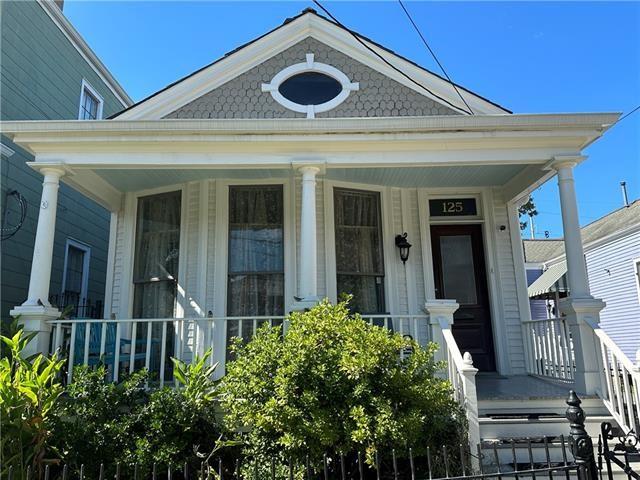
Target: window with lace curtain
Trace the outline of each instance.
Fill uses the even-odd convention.
[[[134,318],[170,318],[174,316],[180,247],[180,227],[181,191],[141,197],[138,201],[134,266]]]
[[[385,313],[384,269],[381,222],[380,193],[374,192],[334,188],[335,239],[336,249],[337,295],[348,294],[353,296],[350,305],[352,310],[361,313]]]
[[[280,316],[284,314],[284,238],[283,189],[281,185],[229,186],[229,208],[227,310],[227,316]],[[228,321],[227,334],[228,342],[233,337],[242,336],[246,341],[253,334],[253,320]]]
[[[175,314],[180,246],[181,191],[160,194],[142,197],[138,200],[133,278],[134,288],[133,318],[173,318]],[[146,339],[149,334],[147,329],[151,328],[151,349],[149,370],[154,374],[160,373],[161,357],[162,322],[146,323],[142,322],[136,325],[138,338]],[[172,374],[170,357],[174,355],[174,339],[175,332],[172,323],[168,323],[165,342],[164,379],[172,379]],[[144,345],[140,344],[135,346],[137,354],[144,353]],[[144,360],[137,360],[135,367],[142,368]]]

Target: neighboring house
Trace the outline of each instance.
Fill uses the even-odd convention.
[[[630,359],[636,359],[636,353],[640,351],[640,199],[629,204],[581,228],[589,285],[592,295],[603,300],[607,306],[600,312],[600,325]],[[552,318],[557,315],[555,306],[558,298],[570,295],[570,289],[566,279],[567,267],[562,240],[523,240],[532,318],[537,319]]]
[[[636,427],[637,404],[620,398],[625,410],[616,411],[611,390],[601,388],[606,374],[594,345],[613,345],[595,322],[603,303],[590,295],[584,263],[572,169],[583,161],[582,149],[596,141],[620,116],[608,113],[518,115],[397,55],[366,38],[349,31],[308,9],[279,27],[102,122],[49,121],[6,122],[3,127],[12,140],[35,155],[34,168],[46,176],[42,198],[51,207],[40,211],[35,257],[39,266],[32,276],[27,300],[13,310],[29,320],[31,330],[39,332],[37,349],[66,348],[72,360],[68,375],[72,381],[74,363],[94,364],[102,357],[113,378],[145,366],[163,383],[172,380],[171,355],[187,359],[211,346],[223,374],[228,341],[234,336],[248,338],[263,322],[282,323],[287,312],[308,308],[325,296],[335,302],[343,292],[353,294],[352,308],[368,320],[424,341],[436,340],[457,400],[466,408],[472,442],[485,438],[564,433],[564,416],[539,421],[539,415],[563,413],[569,388],[581,393],[588,412],[610,415],[627,428]],[[56,216],[55,187],[60,180],[88,195],[110,211],[114,219],[110,235],[104,322],[55,321],[57,310],[34,301],[48,295],[48,284],[40,281],[51,261],[49,232]],[[527,327],[530,317],[517,209],[539,185],[558,175],[571,296],[562,303],[572,341],[562,344],[563,351],[535,353]]]
[[[0,120],[84,120],[101,119],[131,104],[131,100],[65,17],[60,9],[62,5],[49,1],[0,1],[2,29]],[[50,300],[60,307],[80,304],[71,314],[82,316],[102,316],[108,248],[110,215],[102,206],[64,183],[60,186],[49,291]],[[34,160],[33,155],[3,134],[1,141],[2,262],[1,319],[7,319],[11,308],[22,303],[27,296],[38,214],[41,207],[42,175],[27,165]]]

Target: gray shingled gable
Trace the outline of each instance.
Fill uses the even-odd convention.
[[[315,54],[315,61],[331,65],[342,71],[352,82],[359,82],[360,90],[351,93],[343,103],[330,111],[316,114],[317,118],[346,117],[377,117],[410,116],[453,115],[457,112],[407,87],[342,53],[313,38],[309,37],[208,93],[194,100],[164,117],[165,118],[305,118],[306,114],[291,111],[276,102],[270,94],[261,90],[262,83],[268,83],[276,73],[288,66],[305,61],[305,54],[311,53]]]

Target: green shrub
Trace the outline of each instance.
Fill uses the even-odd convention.
[[[284,338],[280,328],[262,327],[253,340],[244,345],[238,342],[233,346],[237,358],[227,365],[227,374],[223,381],[221,401],[226,413],[226,422],[229,428],[245,427],[246,453],[253,455],[271,455],[280,452],[282,458],[292,457],[302,461],[307,453],[316,458],[328,451],[364,451],[371,465],[374,451],[386,452],[395,447],[400,452],[412,447],[418,456],[429,446],[433,449],[446,444],[458,452],[460,443],[466,442],[466,430],[463,412],[452,399],[450,384],[436,375],[445,366],[434,361],[435,344],[422,349],[416,342],[382,328],[369,325],[358,316],[350,314],[346,302],[334,306],[325,301],[307,312],[291,314],[289,327]],[[399,355],[404,349],[413,349],[412,355]]]
[[[130,470],[137,464],[141,475],[150,470],[153,464],[180,466],[187,460],[196,469],[200,462],[194,450],[199,448],[206,452],[212,449],[220,431],[215,418],[215,401],[218,385],[210,378],[216,366],[207,367],[207,361],[212,352],[207,352],[202,358],[196,357],[193,364],[188,365],[174,359],[174,374],[181,388],[166,387],[156,390],[149,390],[144,387],[148,382],[147,371],[136,372],[118,384],[107,381],[107,372],[104,365],[94,370],[83,367],[77,368],[74,373],[74,381],[67,389],[67,396],[59,405],[55,430],[55,442],[65,461],[77,470],[82,462],[88,475],[98,473],[101,462],[108,466],[107,475],[119,463]]]
[[[47,455],[51,453],[47,447],[51,436],[50,425],[52,418],[52,410],[64,389],[58,380],[58,374],[64,363],[54,355],[49,358],[42,355],[26,358],[23,354],[26,345],[33,339],[34,335],[25,335],[21,329],[11,337],[1,336],[2,341],[6,347],[8,355],[0,360],[0,429],[1,433],[0,448],[0,462],[3,476],[11,466],[14,470],[14,478],[21,478],[29,465],[36,473],[41,473]]]

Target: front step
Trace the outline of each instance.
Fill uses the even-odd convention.
[[[490,440],[547,437],[559,438],[563,434],[566,438],[569,433],[569,421],[563,416],[548,414],[526,414],[522,413],[501,415],[496,414],[479,418],[481,439]],[[602,422],[613,422],[612,416],[587,416],[584,426],[591,437],[597,439],[600,432],[600,426]]]

